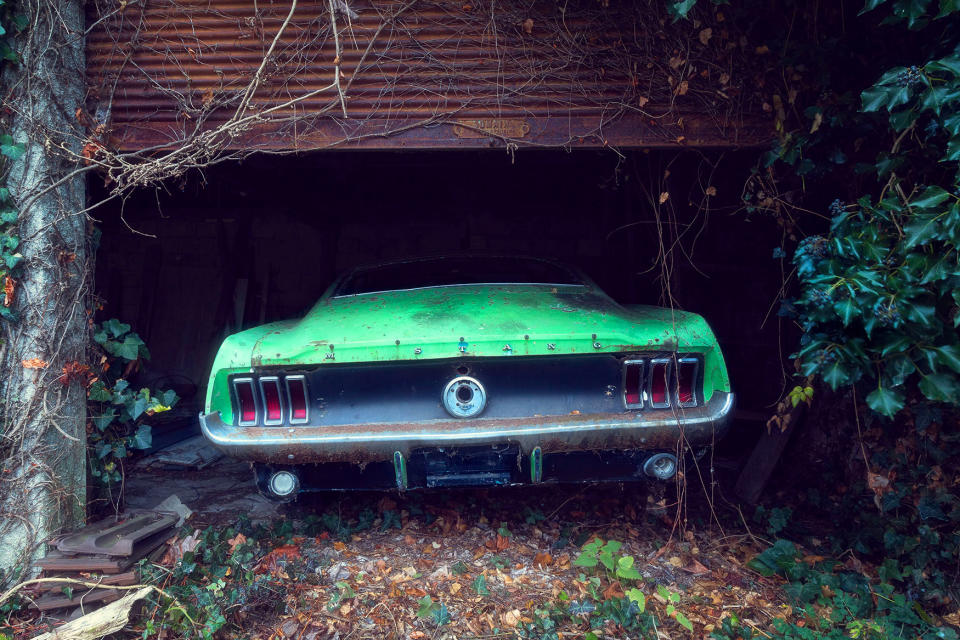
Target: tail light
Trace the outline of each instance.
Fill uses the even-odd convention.
[[[699,366],[700,359],[690,356],[682,357],[661,357],[648,360],[640,359],[623,361],[623,396],[625,407],[629,409],[681,407],[694,407],[698,405]]]
[[[257,405],[254,390],[253,380],[248,378],[234,380],[234,387],[238,406],[239,416],[239,425],[244,426],[253,425],[257,424]]]
[[[693,358],[680,358],[678,362],[677,391],[677,398],[678,402],[681,407],[692,407],[697,405],[696,387],[698,376],[698,369],[699,363],[697,359]]]
[[[283,409],[281,399],[279,380],[277,377],[260,377],[260,384],[263,395],[264,403],[264,425],[273,425],[282,424],[283,420]]]
[[[242,426],[254,426],[260,424],[267,426],[283,425],[287,420],[291,424],[302,424],[308,422],[308,405],[307,384],[304,375],[292,375],[283,377],[273,376],[235,378],[232,382],[235,404],[237,411],[237,425]]]
[[[307,422],[308,418],[308,409],[306,387],[304,376],[286,376],[287,394],[290,405],[290,422],[294,424]]]
[[[623,387],[624,397],[624,401],[627,408],[639,408],[643,406],[644,376],[645,360],[629,360],[624,363],[624,383]]]
[[[670,406],[669,382],[671,377],[672,361],[669,359],[655,359],[651,361],[651,370],[649,386],[649,393],[652,408],[665,408]]]

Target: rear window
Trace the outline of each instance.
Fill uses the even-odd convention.
[[[538,259],[510,257],[485,258],[467,257],[447,257],[407,261],[357,270],[343,281],[334,294],[340,296],[431,287],[479,284],[534,284],[579,285],[584,284],[572,271],[558,264]]]

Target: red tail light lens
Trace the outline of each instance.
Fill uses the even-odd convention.
[[[305,380],[302,376],[288,376],[286,380],[288,395],[290,402],[290,417],[291,423],[306,422],[308,417],[306,385]]]
[[[250,379],[242,379],[234,382],[239,412],[239,424],[244,425],[257,424],[257,411],[255,398],[253,381]]]
[[[651,368],[650,393],[651,403],[653,407],[658,408],[669,406],[669,394],[668,394],[670,371],[670,362],[666,360],[653,360]]]
[[[642,396],[644,361],[639,360],[637,361],[627,361],[624,365],[624,399],[627,407],[640,406],[642,402]]]
[[[280,391],[279,380],[275,377],[265,377],[260,379],[260,383],[263,394],[265,410],[265,417],[264,424],[280,424],[283,420],[283,415]]]
[[[697,402],[696,397],[696,388],[698,373],[698,361],[693,358],[683,358],[678,361],[679,368],[678,377],[678,401],[681,406],[696,406]]]

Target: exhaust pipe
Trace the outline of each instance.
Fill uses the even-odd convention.
[[[645,462],[643,466],[643,470],[646,475],[657,480],[668,480],[676,475],[678,468],[678,462],[675,455],[668,453],[658,453],[649,457]]]
[[[279,502],[289,502],[296,499],[301,487],[299,478],[295,470],[291,469],[268,469],[258,484],[263,495],[271,500]]]

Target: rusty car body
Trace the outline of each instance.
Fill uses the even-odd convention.
[[[254,462],[258,488],[271,498],[291,499],[305,489],[410,488],[551,482],[565,480],[671,478],[683,453],[701,450],[724,434],[735,400],[721,350],[705,319],[694,313],[651,306],[620,306],[580,272],[549,260],[503,256],[451,256],[394,262],[356,269],[339,278],[304,317],[260,326],[227,337],[212,366],[201,424],[204,435],[226,454]]]

